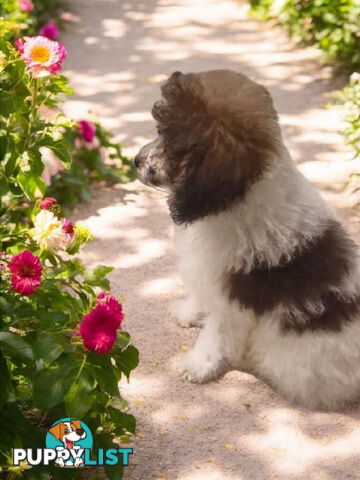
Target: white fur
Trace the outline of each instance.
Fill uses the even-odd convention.
[[[320,235],[328,219],[333,217],[333,213],[317,192],[296,168],[284,146],[281,157],[274,159],[274,166],[262,180],[254,184],[244,198],[225,211],[217,215],[210,215],[187,226],[175,226],[174,236],[180,274],[190,295],[189,300],[172,308],[171,315],[183,326],[191,326],[201,310],[205,315],[205,322],[193,349],[184,356],[180,364],[180,373],[191,381],[203,382],[209,380],[230,367],[244,369],[264,378],[290,399],[312,407],[335,408],[347,401],[356,399],[360,393],[360,322],[356,320],[345,325],[341,332],[316,331],[301,333],[281,333],[279,321],[279,308],[258,318],[251,310],[241,309],[237,302],[230,302],[223,290],[223,274],[233,269],[249,272],[256,261],[266,262],[269,266],[277,264],[280,258],[286,255],[290,258],[301,236],[304,242]],[[344,295],[354,294],[359,288],[359,266],[354,264],[354,269],[343,283],[341,290]],[[308,305],[310,309],[321,308],[321,305]]]

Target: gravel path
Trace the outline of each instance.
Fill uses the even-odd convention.
[[[199,386],[180,381],[175,366],[186,349],[190,348],[197,334],[196,329],[183,330],[171,323],[166,314],[169,302],[184,294],[177,276],[171,241],[171,224],[162,195],[135,184],[96,191],[92,205],[80,206],[74,215],[93,229],[97,239],[84,249],[83,257],[87,264],[109,264],[116,268],[110,276],[115,295],[126,296],[126,329],[130,331],[141,354],[141,363],[128,384],[121,383],[122,392],[138,421],[138,436],[135,441],[135,454],[125,476],[125,480],[149,480],[160,478],[171,480],[265,480],[275,478],[285,480],[335,480],[360,478],[360,408],[351,409],[341,414],[311,412],[290,406],[265,385],[250,375],[239,372],[230,372],[217,382]],[[64,105],[66,112],[77,118],[87,117],[87,110],[95,112],[125,145],[127,153],[131,154],[154,134],[154,127],[149,111],[159,92],[159,84],[174,70],[195,71],[219,68],[236,69],[265,84],[273,95],[280,117],[286,142],[300,168],[318,187],[356,238],[360,239],[358,221],[341,189],[354,164],[337,131],[342,126],[336,112],[325,109],[335,87],[327,79],[329,71],[320,68],[315,50],[295,48],[281,32],[247,18],[245,5],[231,1],[200,0],[75,0],[70,8],[78,15],[78,23],[70,25],[63,39],[70,52],[65,68],[78,95]]]

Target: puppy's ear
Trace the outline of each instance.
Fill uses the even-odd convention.
[[[221,128],[213,126],[208,128],[206,134],[198,133],[198,143],[194,143],[183,157],[180,163],[180,168],[173,184],[173,188],[168,201],[171,215],[175,223],[179,224],[191,222],[211,214],[215,214],[229,207],[234,200],[243,196],[249,184],[260,178],[261,172],[256,165],[257,158],[240,142],[233,138]],[[253,162],[252,169],[247,168],[246,162]]]
[[[215,214],[229,207],[233,201],[243,196],[250,185],[260,178],[269,165],[271,156],[277,148],[276,142],[280,136],[278,129],[276,112],[272,109],[271,97],[264,88],[247,80],[242,80],[246,87],[250,86],[254,91],[248,91],[240,85],[235,85],[233,92],[229,92],[226,87],[217,82],[216,89],[210,90],[197,74],[182,74],[176,71],[162,88],[162,93],[165,100],[155,104],[152,113],[158,124],[158,131],[163,137],[167,161],[165,165],[167,175],[170,180],[171,192],[168,201],[170,212],[176,224],[189,223],[210,214]]]
[[[59,441],[62,429],[61,427],[62,423],[63,422],[60,422],[49,429],[49,431],[56,439],[57,441],[58,439]]]
[[[76,429],[80,429],[81,428],[81,424],[79,420],[71,420],[70,423],[75,426]]]

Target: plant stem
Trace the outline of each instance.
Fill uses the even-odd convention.
[[[30,140],[32,127],[35,120],[36,114],[36,107],[38,91],[38,80],[35,78],[33,81],[32,99],[31,104],[30,118],[29,120],[28,127],[25,144],[24,145],[24,151],[26,151]]]
[[[80,368],[76,377],[74,381],[74,383],[78,380],[81,374],[86,362],[88,356],[88,352],[84,354],[84,358]]]

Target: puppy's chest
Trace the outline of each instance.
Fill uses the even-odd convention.
[[[178,264],[179,272],[186,285],[200,296],[206,296],[209,302],[209,297],[216,298],[221,294],[222,284],[222,273],[224,269],[222,253],[219,246],[217,246],[215,238],[202,229],[195,228],[192,226],[187,227],[176,227],[174,233],[174,242],[175,250],[178,260]]]
[[[174,230],[174,243],[176,253],[180,259],[187,259],[193,263],[194,267],[200,268],[204,271],[213,272],[218,269],[224,262],[224,252],[225,246],[223,242],[219,241],[217,237],[213,232],[206,229],[200,229],[193,226],[188,226],[186,227],[176,227]]]

